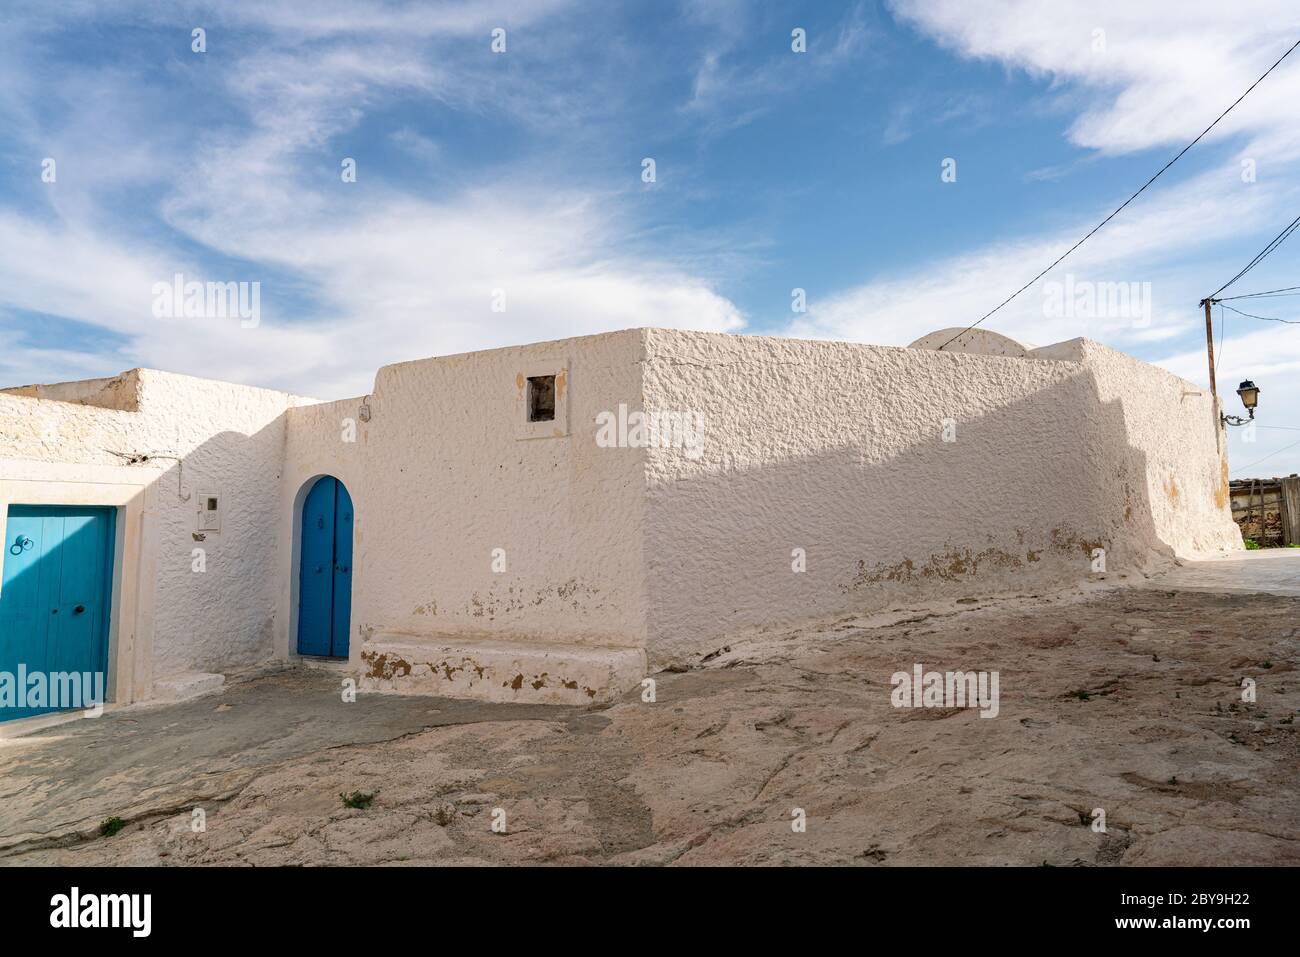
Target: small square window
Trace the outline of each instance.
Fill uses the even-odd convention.
[[[206,502],[207,510],[214,511],[218,509],[218,500],[214,497],[209,497]]]
[[[520,440],[553,439],[569,437],[570,391],[568,362],[553,357],[533,360],[517,368],[510,383],[513,400],[512,418],[515,424],[515,437]]]
[[[527,377],[527,413],[529,422],[551,421],[555,419],[556,396],[555,391],[555,375]]]

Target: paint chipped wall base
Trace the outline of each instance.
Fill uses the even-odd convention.
[[[640,649],[573,644],[491,640],[467,641],[458,637],[419,637],[379,634],[366,643],[360,652],[361,674],[358,690],[404,694],[422,694],[505,703],[584,705],[609,701],[638,686],[647,671],[645,653]]]

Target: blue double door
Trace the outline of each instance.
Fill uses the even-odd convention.
[[[347,658],[349,646],[353,543],[353,504],[346,487],[334,477],[325,476],[315,483],[304,501],[301,528],[300,582],[297,647],[300,655]]]
[[[111,508],[12,505],[8,509],[4,540],[3,575],[0,579],[0,670],[13,682],[1,699],[0,720],[9,720],[74,707],[89,707],[94,684],[82,688],[80,702],[52,701],[51,675],[77,673],[84,677],[99,675],[100,689],[107,688],[108,642],[116,510]],[[42,706],[17,706],[33,697],[26,689],[15,695],[20,673],[29,677],[43,673],[47,689]]]

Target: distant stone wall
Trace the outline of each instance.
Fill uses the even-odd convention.
[[[1231,504],[1233,516],[1241,531],[1242,536],[1252,540],[1262,547],[1287,546],[1300,543],[1300,476],[1293,475],[1285,478],[1274,478],[1239,480],[1231,483]]]

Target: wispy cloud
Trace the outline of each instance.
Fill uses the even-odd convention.
[[[1070,139],[1077,145],[1112,155],[1183,142],[1197,134],[1300,36],[1300,9],[1285,0],[1245,0],[1229,9],[1214,0],[1101,0],[1085,3],[1042,3],[1024,0],[891,0],[891,8],[901,17],[963,56],[992,60],[1069,87],[1072,95],[1082,88],[1094,93],[1069,130]],[[1250,109],[1236,112],[1211,136],[1219,139],[1244,133],[1261,135],[1277,149],[1295,150],[1300,143],[1293,119],[1293,105],[1300,97],[1300,71],[1289,69],[1252,94]]]
[[[1195,162],[1210,169],[1189,175],[1181,169],[1143,197],[1048,276],[988,321],[988,327],[1038,345],[1085,334],[1146,357],[1198,383],[1208,380],[1202,322],[1196,303],[1236,269],[1238,253],[1225,260],[1224,250],[1266,240],[1300,209],[1300,133],[1294,121],[1294,103],[1300,100],[1299,60],[1278,70],[1200,146]],[[1151,149],[1156,166],[1215,118],[1300,35],[1300,12],[1291,3],[1254,0],[1227,11],[1218,3],[1186,2],[1047,4],[982,0],[892,0],[899,17],[963,56],[992,60],[1044,80],[1077,116],[1066,134],[1073,144],[1091,150],[1070,164],[1040,170],[1036,179],[1054,179],[1076,164],[1094,164],[1104,157]],[[1022,238],[996,237],[978,249],[863,282],[812,303],[807,315],[788,325],[790,334],[905,344],[927,332],[976,320],[1063,252],[1125,197],[1119,193],[1088,217]],[[1260,421],[1287,422],[1300,406],[1300,329],[1264,326],[1229,316],[1226,362],[1219,366],[1219,384],[1229,398],[1238,378],[1268,379],[1271,386]],[[1055,317],[1045,308],[1044,285],[1069,275],[1080,282],[1150,282],[1154,307],[1149,325],[1120,317]],[[1233,456],[1238,465],[1281,447],[1282,432],[1259,431],[1256,443]],[[1273,467],[1295,466],[1300,455],[1292,452],[1272,461]],[[1260,171],[1254,179],[1242,176],[1245,159]]]
[[[643,229],[624,192],[595,184],[562,187],[535,156],[463,182],[438,200],[411,191],[411,184],[385,177],[356,133],[370,117],[403,102],[530,123],[567,121],[563,93],[491,56],[487,42],[493,25],[538,27],[546,17],[564,15],[572,5],[550,1],[498,12],[472,4],[344,4],[315,2],[293,9],[235,2],[200,20],[198,9],[150,4],[135,13],[140,22],[176,30],[181,85],[211,62],[188,56],[189,23],[207,25],[210,54],[222,64],[201,80],[215,122],[187,124],[155,72],[96,63],[74,64],[53,89],[69,106],[37,115],[17,95],[7,115],[30,148],[58,156],[59,181],[33,185],[34,203],[0,210],[0,330],[16,367],[70,370],[94,365],[75,352],[57,356],[15,334],[35,313],[64,317],[121,336],[116,355],[141,364],[324,395],[365,392],[378,365],[407,358],[640,325],[733,330],[744,324],[741,312],[685,261],[619,241]],[[154,319],[150,310],[152,285],[179,272],[189,279],[263,282],[262,323],[253,330],[211,319]],[[37,43],[6,69],[15,84],[46,85],[62,66],[39,60]],[[386,134],[388,144],[424,161],[438,157],[437,142],[403,123]],[[128,196],[143,202],[131,214],[156,228],[122,231],[121,204]],[[29,39],[71,25],[37,17],[23,25]],[[340,158],[360,156],[357,183],[341,182]],[[253,31],[261,42],[233,42],[230,29]],[[112,140],[114,163],[103,163],[101,134]],[[455,37],[454,58],[438,41]],[[462,40],[480,34],[481,49]]]
[[[745,126],[799,90],[827,78],[868,52],[873,34],[864,17],[861,4],[855,4],[832,30],[821,32],[804,26],[807,53],[793,54],[791,31],[800,24],[790,17],[780,20],[780,28],[755,25],[756,12],[744,2],[729,2],[710,5],[691,4],[687,6],[694,19],[710,30],[714,41],[701,53],[688,100],[681,107],[685,115],[705,118],[706,132],[717,133]],[[731,54],[743,43],[750,43],[755,35],[773,37],[772,52],[757,66],[750,61],[732,62]]]

